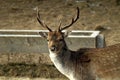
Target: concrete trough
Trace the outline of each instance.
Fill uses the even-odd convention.
[[[0,52],[3,53],[48,53],[47,43],[48,42],[37,33],[39,32],[46,32],[46,33],[49,31],[45,30],[0,30]],[[104,40],[100,38],[99,33],[101,32],[97,31],[87,31],[73,30],[66,40],[67,44],[68,45],[70,49],[75,50],[79,49],[80,48],[89,48],[104,47]]]
[[[4,65],[11,64],[11,63],[15,65],[16,64],[24,64],[22,65],[29,64],[35,64],[39,66],[44,64],[48,64],[45,66],[53,65],[53,64],[50,59],[48,55],[44,53],[48,53],[47,43],[48,42],[37,33],[40,32],[47,32],[45,33],[49,32],[45,30],[0,30],[0,65]],[[104,44],[103,36],[99,35],[99,31],[83,31],[73,30],[71,34],[71,35],[68,36],[68,38],[66,38],[67,45],[68,45],[70,49],[75,50],[76,50],[83,47],[89,48],[104,47],[103,42]],[[1,77],[0,80],[8,80],[8,78]],[[18,78],[13,78],[9,78],[9,80],[17,80]],[[41,80],[55,80],[53,79],[42,79],[38,78]],[[35,79],[25,78],[24,78],[26,80],[33,80]],[[18,79],[21,80],[23,80],[23,77]],[[54,79],[57,80],[64,80],[62,79]],[[24,70],[20,68],[19,68],[19,70]],[[35,80],[38,80],[36,78]],[[29,72],[28,73],[29,75]]]

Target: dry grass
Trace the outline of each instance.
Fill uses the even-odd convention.
[[[1,75],[0,80],[67,80],[69,79],[59,78],[54,78],[50,79],[52,78],[46,78],[48,79],[44,78],[33,78],[21,77],[6,77],[2,76]]]
[[[33,78],[21,77],[6,77],[2,76],[1,75],[0,80],[66,80],[68,79],[58,78],[54,78],[50,79],[52,78],[46,78],[48,79],[44,78]]]
[[[12,77],[22,77],[37,78],[37,77],[44,78],[66,78],[58,72],[56,68],[52,65],[41,64],[37,65],[32,64],[28,65],[30,64],[26,64],[22,63],[24,64],[14,64],[0,65],[0,76],[4,76],[9,77],[7,76]]]

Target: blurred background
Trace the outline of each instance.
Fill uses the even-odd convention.
[[[100,30],[103,35],[105,36],[106,44],[107,46],[115,44],[120,43],[120,0],[0,0],[0,29],[4,29],[25,30],[45,30],[39,24],[36,19],[37,13],[36,9],[38,8],[41,16],[41,20],[42,20],[52,29],[56,29],[58,26],[61,19],[62,23],[62,27],[70,23],[71,19],[76,16],[76,7],[80,7],[80,19],[72,26],[67,30]],[[29,53],[31,54],[22,53],[22,55],[18,54],[10,53],[2,53],[0,52],[0,79],[2,80],[46,80],[44,79],[38,79],[41,78],[52,78],[51,80],[55,79],[59,80],[58,77],[61,80],[67,79],[62,75],[58,72],[49,59],[50,58],[46,55],[41,54],[37,53]],[[36,58],[36,63],[34,63],[30,60],[34,58],[35,60]],[[13,78],[11,79],[11,77],[26,77],[24,78]],[[15,61],[18,60],[19,62],[20,63],[12,62],[11,60]],[[16,59],[13,57],[18,56],[18,59]]]

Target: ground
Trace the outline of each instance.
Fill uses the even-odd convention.
[[[78,7],[80,8],[80,19],[72,26],[67,30],[100,30],[102,35],[103,33],[104,35],[106,40],[106,44],[107,46],[115,44],[120,43],[120,0],[0,0],[0,29],[11,29],[32,30],[36,30],[45,29],[37,22],[36,15],[36,10],[38,6],[38,8],[41,16],[41,20],[45,20],[44,21],[49,27],[56,30],[60,22],[61,19],[62,23],[62,26],[64,26],[70,23],[72,16],[73,18],[76,14],[75,10],[77,6]],[[66,2],[67,1],[69,2]]]

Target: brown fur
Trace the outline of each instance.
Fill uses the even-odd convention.
[[[119,78],[120,80],[120,44],[116,44],[116,45],[109,46],[105,48],[92,48],[94,49],[90,48],[88,49],[86,48],[80,49],[77,51],[71,51],[71,58],[72,62],[74,62],[73,66],[74,65],[76,66],[75,70],[76,70],[75,74],[79,75],[78,76],[82,75],[83,79],[83,80],[87,80],[87,79],[91,80],[90,77],[91,76],[94,78],[92,79],[96,79],[96,77],[101,78],[103,78],[105,80],[110,80],[108,79],[115,80],[117,79],[115,78]],[[82,67],[82,72],[80,72],[80,70]]]
[[[49,32],[47,37],[48,41],[48,48],[50,49],[53,45],[56,46],[57,50],[52,53],[50,51],[50,54],[53,54],[57,56],[55,57],[51,57],[51,59],[60,72],[67,76],[70,80],[72,80],[71,77],[68,76],[72,73],[72,77],[76,79],[73,80],[119,80],[120,78],[120,44],[118,44],[110,46],[103,48],[82,48],[76,51],[73,51],[69,50],[67,46],[65,41],[64,40],[64,34],[62,32],[56,31],[51,31],[53,32]],[[63,67],[59,67],[60,64]],[[66,72],[64,72],[64,70],[65,68]]]
[[[62,33],[62,30],[69,28],[74,23],[78,20],[79,16],[79,9],[78,7],[76,8],[77,12],[77,17],[72,19],[71,23],[68,25],[62,28],[61,29],[61,24],[58,28],[58,30],[54,31],[53,31],[44,23],[40,20],[40,16],[38,12],[38,14],[37,19],[40,24],[45,28],[49,30],[48,34],[46,36],[46,33],[40,33],[41,36],[48,39],[48,47],[50,54],[51,55],[49,55],[52,61],[58,70],[67,77],[71,80],[120,80],[120,44],[118,44],[110,46],[103,48],[84,48],[80,49],[77,51],[73,51],[69,50],[64,39],[66,36],[66,35]]]

